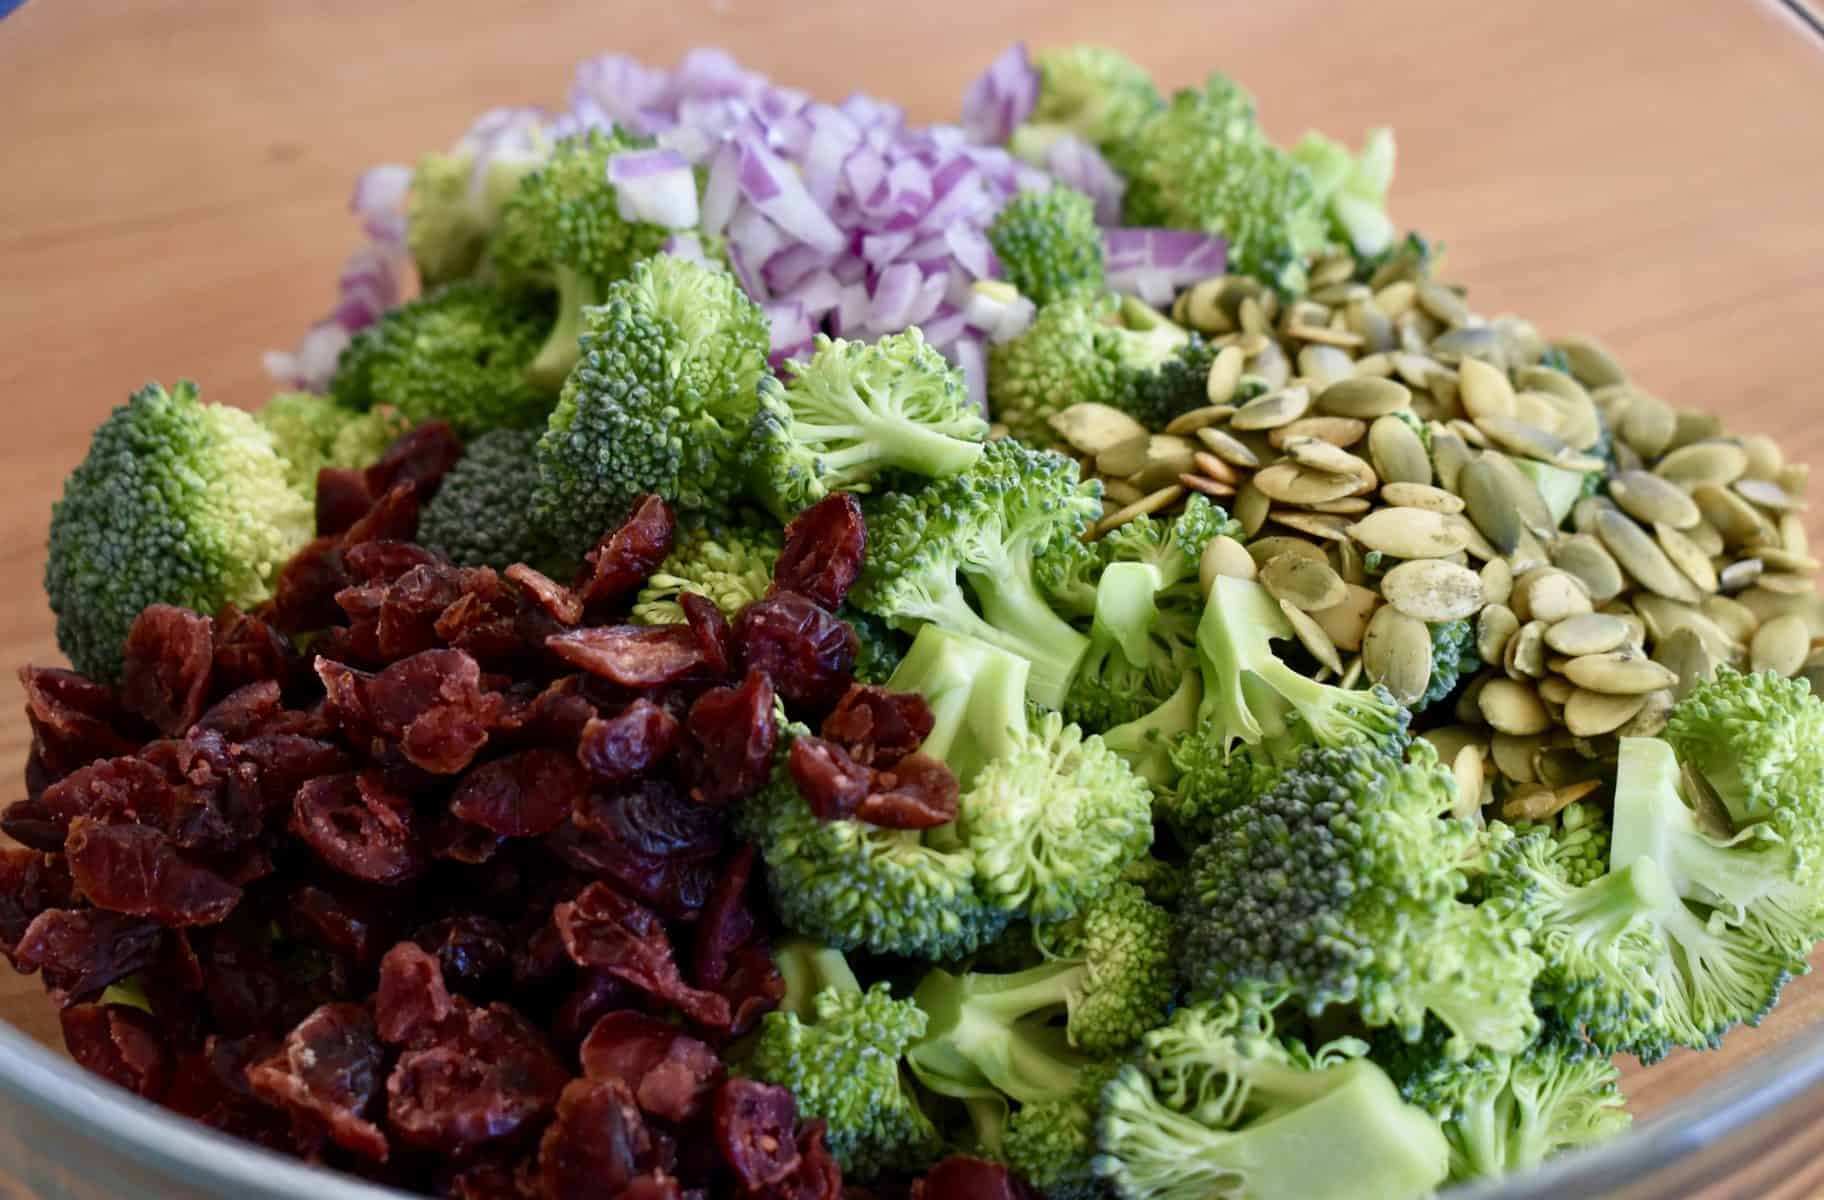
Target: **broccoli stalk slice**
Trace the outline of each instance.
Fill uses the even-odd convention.
[[[859,994],[864,990],[843,952],[807,938],[792,936],[780,941],[774,948],[773,959],[785,986],[785,993],[777,1011],[792,1014],[805,1022],[815,1018],[815,997],[828,990]]]
[[[1136,773],[1157,788],[1169,787],[1180,773],[1172,760],[1171,748],[1174,741],[1197,727],[1203,699],[1202,679],[1197,672],[1187,672],[1177,689],[1165,703],[1143,717],[1110,730],[1103,735],[1104,743],[1126,760]]]
[[[1105,568],[1097,586],[1096,601],[1090,637],[1092,644],[1114,644],[1133,667],[1144,667],[1150,660],[1151,643],[1149,633],[1160,616],[1155,596],[1166,585],[1161,572],[1151,564],[1136,562],[1115,562]]]
[[[1027,730],[1025,699],[1030,662],[1018,655],[976,639],[928,625],[919,630],[911,648],[886,683],[891,691],[913,692],[923,696],[933,715],[933,728],[920,750],[948,764],[963,788],[968,788],[986,763],[1011,753]]]
[[[1049,708],[1060,708],[1079,664],[1088,650],[1090,640],[1057,614],[1044,600],[1035,581],[1029,556],[1010,547],[987,563],[966,563],[961,572],[981,606],[982,625],[991,636],[975,635],[1024,657],[1032,664],[1029,688],[1032,699]],[[1019,630],[1018,636],[1001,631]]]
[[[1066,1031],[1045,1020],[1049,1013],[1062,1010],[1088,972],[1083,965],[1046,964],[1009,975],[955,974],[935,968],[920,983],[912,997],[930,1018],[925,1036],[907,1051],[907,1061],[922,1084],[929,1090],[956,1098],[1010,1098],[1021,1103],[1036,1103],[1071,1091],[1091,1059],[1070,1047]]]
[[[569,265],[558,265],[553,273],[558,295],[557,315],[549,334],[527,367],[528,378],[536,385],[549,391],[557,391],[578,361],[580,340],[585,327],[584,308],[600,302],[601,294],[593,279]]]

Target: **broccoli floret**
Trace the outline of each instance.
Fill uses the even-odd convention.
[[[1306,167],[1270,142],[1258,124],[1251,96],[1218,74],[1201,89],[1183,89],[1139,127],[1115,160],[1129,182],[1124,203],[1124,223],[1195,229],[1227,239],[1229,270],[1258,278],[1284,292],[1301,292],[1305,286],[1305,257],[1325,244],[1323,202]]]
[[[1410,1198],[1428,1195],[1447,1175],[1450,1148],[1436,1123],[1421,1110],[1403,1102],[1391,1080],[1364,1055],[1367,1046],[1350,1038],[1327,1044],[1313,1053],[1299,1043],[1276,1038],[1270,1014],[1256,1003],[1228,996],[1218,1002],[1181,1009],[1168,1025],[1147,1035],[1138,1063],[1124,1067],[1102,1093],[1101,1148],[1094,1167],[1123,1200],[1246,1200],[1261,1197],[1298,1197],[1302,1200],[1353,1200],[1358,1197]]]
[[[1479,1049],[1466,1061],[1456,1061],[1446,1051],[1446,1037],[1434,1027],[1416,1045],[1386,1038],[1375,1054],[1408,1102],[1431,1114],[1440,1124],[1450,1147],[1450,1179],[1493,1178],[1528,1171],[1560,1152],[1599,1142],[1624,1132],[1631,1121],[1617,1084],[1619,1068],[1569,1026],[1549,1020],[1524,1051],[1508,1054]]]
[[[581,357],[539,443],[535,506],[564,549],[582,551],[622,518],[642,494],[658,493],[686,516],[725,513],[741,490],[740,444],[754,417],[758,384],[765,369],[769,337],[766,318],[731,275],[666,254],[640,261],[630,276],[609,286],[602,305],[587,310]]]
[[[1189,731],[1168,742],[1172,775],[1170,782],[1160,790],[1158,808],[1182,846],[1193,849],[1211,837],[1217,820],[1230,811],[1247,805],[1274,785],[1282,771],[1296,759],[1307,743],[1291,734],[1268,738],[1254,745],[1229,746]],[[1393,742],[1396,752],[1404,743]]]
[[[579,358],[578,340],[586,328],[584,309],[602,302],[609,284],[628,275],[636,263],[659,252],[672,232],[664,227],[624,217],[616,190],[608,177],[608,163],[616,154],[650,147],[654,143],[619,130],[593,130],[557,141],[547,161],[525,176],[504,206],[491,256],[502,277],[516,284],[555,289],[558,297],[556,320],[547,324],[529,371],[532,378],[546,390],[556,391]]]
[[[353,412],[325,396],[312,393],[292,392],[276,395],[254,413],[256,419],[273,437],[275,450],[286,463],[288,482],[307,499],[314,499],[318,472],[323,467],[361,468],[373,464],[410,425],[403,417],[388,408],[377,408],[364,413]]]
[[[1576,802],[1565,807],[1553,818],[1542,821],[1519,820],[1513,823],[1513,832],[1522,836],[1534,833],[1544,833],[1551,839],[1550,856],[1555,868],[1569,886],[1581,887],[1596,880],[1608,871],[1611,831],[1605,811],[1592,804]]]
[[[1104,46],[1081,45],[1040,52],[1033,60],[1040,79],[1039,93],[1031,117],[1014,132],[1010,147],[1023,158],[1042,164],[1047,149],[1062,133],[1074,135],[1108,153],[1114,153],[1163,102],[1149,75],[1143,68],[1115,50]]]
[[[519,562],[542,566],[550,556],[550,547],[531,509],[531,485],[536,476],[535,448],[540,435],[537,431],[502,429],[483,434],[468,445],[463,456],[444,478],[436,494],[423,511],[418,536],[419,543],[463,566],[486,566],[502,569]]]
[[[969,397],[961,372],[924,341],[921,331],[914,328],[867,344],[817,336],[813,357],[785,364],[793,377],[788,385],[769,374],[761,376],[759,402],[745,450],[755,496],[785,520],[834,491],[869,492],[882,471],[896,470],[931,479],[965,471],[979,460],[988,425]]]
[[[1476,650],[1475,622],[1468,618],[1434,623],[1429,626],[1431,645],[1431,668],[1429,684],[1425,693],[1410,706],[1414,713],[1422,712],[1450,696],[1461,682],[1481,668],[1482,662]]]
[[[1023,192],[1007,202],[997,214],[987,234],[1007,279],[1034,304],[1043,306],[1073,294],[1100,295],[1106,290],[1103,235],[1096,223],[1093,202],[1085,193],[1059,184],[1045,191]]]
[[[1082,1069],[1076,1087],[1065,1096],[1023,1105],[1007,1119],[1001,1142],[1001,1158],[1048,1200],[1099,1200],[1107,1194],[1095,1170],[1096,1125],[1102,1093],[1121,1068],[1119,1062],[1089,1064]]]
[[[1345,146],[1316,132],[1308,132],[1290,154],[1310,171],[1315,189],[1329,219],[1333,234],[1359,255],[1377,255],[1387,250],[1395,240],[1394,227],[1386,212],[1386,196],[1394,174],[1395,145],[1392,131],[1384,126],[1369,131],[1359,156],[1352,154]]]
[[[889,493],[870,505],[868,555],[849,602],[908,632],[928,624],[986,641],[1031,661],[1031,697],[1048,707],[1060,707],[1089,641],[1048,605],[1035,579],[1035,564],[1055,544],[1080,536],[1101,513],[1097,485],[1080,481],[1074,461],[1004,439],[987,445],[979,462],[967,472],[934,481],[916,493]]]
[[[837,612],[857,635],[858,649],[854,670],[856,682],[868,684],[884,685],[905,658],[911,639],[880,618],[845,603]]]
[[[745,606],[764,597],[772,584],[775,564],[782,547],[782,533],[776,523],[739,514],[731,521],[692,521],[680,529],[670,553],[640,591],[631,612],[636,621],[648,624],[679,624],[686,620],[677,598],[687,591],[708,597],[731,620]]]
[[[884,1170],[920,1170],[935,1160],[941,1147],[938,1132],[923,1111],[900,1062],[908,1047],[925,1033],[928,1017],[914,1001],[894,999],[884,982],[863,990],[837,952],[793,939],[774,952],[788,986],[781,1009],[765,1015],[744,1067],[754,1077],[792,1090],[802,1116],[827,1122],[827,1146],[848,1177],[869,1179]]]
[[[250,609],[269,597],[276,572],[315,532],[312,505],[288,483],[287,464],[276,452],[271,434],[244,410],[201,402],[195,383],[181,382],[169,392],[154,382],[137,392],[98,427],[85,458],[66,480],[62,498],[52,506],[44,587],[56,618],[58,644],[80,672],[105,683],[119,679],[122,646],[133,620],[148,605],[164,602],[212,615],[227,603]]]
[[[917,986],[913,997],[930,1018],[926,1033],[906,1053],[914,1074],[929,1091],[961,1099],[978,1098],[1029,1105],[1057,1100],[1075,1092],[1086,1066],[1124,1050],[1165,1019],[1175,987],[1173,922],[1168,914],[1147,902],[1137,887],[1123,885],[1085,914],[1076,953],[1007,976],[931,970]]]
[[[1315,1016],[1335,1004],[1353,1010],[1368,1027],[1391,1026],[1404,1037],[1417,1038],[1429,1013],[1451,1031],[1453,1052],[1462,1056],[1473,1046],[1518,1051],[1537,1030],[1529,992],[1542,964],[1527,946],[1525,929],[1499,911],[1460,902],[1467,885],[1463,862],[1477,840],[1471,823],[1448,818],[1455,801],[1454,781],[1427,742],[1413,743],[1410,763],[1368,745],[1307,748],[1265,794],[1215,820],[1210,838],[1193,856],[1186,905],[1187,958],[1194,993],[1206,997],[1251,987],[1285,995]]]
[[[1203,379],[1191,379],[1200,355],[1206,376],[1210,359],[1205,344],[1137,299],[1075,294],[1042,307],[1026,331],[989,349],[988,390],[991,412],[1014,436],[1041,446],[1059,441],[1048,421],[1054,414],[1077,403],[1096,402],[1118,407],[1145,406],[1146,411],[1131,413],[1145,425],[1174,406],[1191,407],[1202,393]]]
[[[1379,285],[1376,280],[1391,282],[1396,279],[1422,278],[1428,276],[1443,254],[1443,247],[1415,231],[1409,231],[1404,237],[1395,241],[1379,254],[1357,256],[1355,278],[1357,282]],[[1560,369],[1570,374],[1567,366]],[[1555,365],[1548,360],[1544,365]]]
[[[1804,679],[1787,679],[1771,672],[1743,674],[1724,667],[1711,680],[1699,682],[1673,710],[1664,735],[1684,762],[1699,771],[1738,828],[1766,827],[1790,848],[1809,881],[1824,882],[1824,702],[1812,694]]]
[[[338,404],[362,412],[379,404],[391,407],[413,424],[436,418],[447,420],[462,436],[470,437],[498,428],[531,428],[543,422],[553,406],[549,395],[530,384],[525,373],[549,316],[542,301],[534,297],[515,297],[480,281],[463,281],[415,299],[385,314],[373,325],[356,334],[342,353],[329,392]]]
[[[475,274],[500,219],[502,209],[525,175],[537,167],[549,153],[550,145],[539,124],[525,113],[497,110],[486,115],[449,151],[424,154],[414,172],[407,212],[407,242],[426,290]],[[523,132],[516,145],[507,146],[501,125],[518,125]]]

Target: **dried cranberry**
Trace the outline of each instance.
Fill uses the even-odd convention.
[[[888,769],[923,744],[933,728],[934,718],[924,698],[916,693],[891,691],[875,685],[856,684],[846,693],[822,723],[821,736],[840,745],[858,764]]]
[[[603,538],[586,557],[587,573],[579,587],[585,604],[591,605],[632,593],[642,587],[670,552],[675,532],[675,518],[663,500],[655,495],[647,495],[640,500],[623,524]]]
[[[728,676],[731,672],[734,653],[732,628],[721,610],[708,598],[693,592],[685,592],[679,598],[679,603],[685,615],[687,624],[695,635],[706,666],[712,675],[719,678]]]
[[[841,1170],[826,1145],[827,1126],[823,1120],[815,1120],[802,1124],[796,1137],[800,1161],[796,1172],[766,1193],[768,1200],[845,1200],[864,1200],[853,1193],[845,1193]]]
[[[471,770],[459,784],[450,802],[450,811],[459,818],[504,837],[530,837],[543,835],[563,822],[589,789],[588,777],[574,757],[553,749],[533,749],[501,758]]]
[[[217,689],[230,689],[265,680],[288,680],[292,674],[297,661],[289,641],[266,621],[241,611],[233,605],[226,605],[215,616],[215,630],[212,654],[212,675]]]
[[[583,830],[573,824],[554,831],[545,841],[546,848],[565,864],[584,875],[613,881],[620,889],[672,919],[690,919],[707,900],[714,883],[714,867],[707,861],[657,857],[638,853],[603,833]]]
[[[339,1002],[318,1008],[287,1035],[282,1046],[273,1055],[249,1067],[246,1075],[254,1093],[313,1126],[320,1126],[336,1145],[365,1158],[382,1162],[389,1156],[385,1136],[366,1116],[382,1086],[383,1051],[365,1007]]]
[[[705,664],[696,637],[690,628],[683,625],[618,625],[569,630],[547,638],[545,645],[563,661],[620,686],[640,690],[676,682],[701,672]]]
[[[298,790],[293,806],[290,829],[329,866],[364,882],[387,884],[400,882],[420,872],[426,860],[415,830],[413,811],[405,800],[387,789],[379,772],[365,771],[313,779]]]
[[[146,967],[156,956],[162,931],[156,923],[129,915],[92,910],[49,909],[36,916],[22,933],[11,960],[25,974],[41,970],[46,988],[59,1007],[94,996],[113,983]]]
[[[451,426],[442,420],[431,420],[418,425],[396,439],[378,461],[366,469],[366,482],[371,492],[380,495],[401,484],[416,485],[418,494],[427,500],[435,493],[437,485],[462,457],[463,447]]]
[[[726,1081],[716,1095],[714,1109],[714,1135],[724,1161],[747,1191],[752,1192],[783,1182],[797,1170],[800,1160],[794,1136],[797,1110],[790,1090],[737,1076]]]
[[[123,649],[121,701],[166,736],[182,733],[201,715],[210,686],[214,646],[213,627],[208,619],[184,608],[158,603],[141,610],[130,627]]]
[[[590,720],[583,729],[576,757],[592,774],[611,782],[628,782],[650,771],[670,756],[677,746],[681,731],[679,723],[670,713],[642,697],[613,718]]]
[[[376,1023],[379,1039],[392,1046],[426,1045],[433,1040],[454,1012],[454,1003],[444,981],[439,962],[414,942],[403,942],[390,949],[381,960],[378,987],[374,1002]]]
[[[76,1063],[124,1088],[153,1100],[161,1096],[168,1082],[172,1066],[172,1056],[159,1023],[145,1010],[118,1004],[72,1006],[61,1011],[60,1020],[64,1043]]]
[[[745,668],[765,671],[790,710],[819,714],[831,708],[850,687],[859,644],[853,629],[805,596],[795,592],[781,591],[746,606],[735,621],[735,640]]]
[[[890,770],[876,770],[871,790],[862,800],[856,814],[859,820],[878,826],[897,829],[926,829],[949,823],[956,818],[959,788],[955,775],[945,763],[931,756],[918,753],[906,757]]]
[[[616,1200],[683,1200],[685,1195],[678,1180],[666,1172],[654,1171],[631,1180],[617,1195]]]
[[[347,890],[307,884],[294,892],[289,899],[286,926],[292,936],[309,941],[358,966],[370,966],[379,953],[380,940],[375,927],[383,920],[376,905]]]
[[[379,655],[390,662],[437,647],[440,641],[436,626],[441,613],[463,596],[460,575],[456,568],[443,564],[422,564],[414,567],[380,590],[377,612],[376,641]]]
[[[489,568],[463,569],[461,577],[462,594],[438,616],[433,626],[435,635],[453,648],[464,650],[484,662],[506,662],[522,657],[526,648],[518,624],[518,599],[502,578]]]
[[[74,885],[62,858],[19,847],[0,846],[0,952],[10,960],[27,928],[38,915],[50,909],[67,907],[74,899]]]
[[[17,673],[27,699],[26,712],[33,735],[33,759],[40,764],[49,782],[97,759],[130,754],[144,739],[128,736],[129,729],[138,724],[118,704],[109,688],[67,670],[26,666]]]
[[[569,1075],[541,1034],[512,1009],[500,1004],[477,1010],[458,1000],[457,1014],[435,1044],[403,1052],[387,1083],[389,1123],[399,1140],[419,1150],[446,1153],[507,1138],[550,1114]]]
[[[341,545],[351,547],[374,541],[409,541],[416,535],[423,497],[415,491],[412,485],[400,483],[379,494],[370,509],[340,535]]]
[[[721,807],[755,794],[770,777],[777,734],[773,684],[763,672],[751,668],[740,687],[709,689],[693,703],[684,727],[691,749],[684,762],[692,799],[705,805]]]
[[[357,765],[347,751],[334,743],[314,737],[283,733],[251,736],[235,748],[236,756],[255,768],[261,808],[266,814],[283,813],[301,786],[310,780],[324,775],[345,773]]]
[[[822,607],[833,610],[839,606],[859,575],[864,558],[866,530],[859,503],[852,494],[837,491],[801,513],[787,526],[783,550],[775,564],[775,584],[778,589],[804,594]]]
[[[617,1079],[631,1091],[643,1112],[673,1122],[688,1122],[704,1109],[710,1096],[726,1076],[725,1068],[709,1045],[678,1030],[675,1026],[643,1013],[626,1010],[609,1013],[596,1022],[578,1051],[584,1074],[591,1079]]]
[[[718,993],[728,1002],[731,1015],[728,1025],[717,1030],[719,1034],[731,1038],[743,1036],[754,1028],[765,1014],[777,1009],[785,994],[785,982],[774,961],[769,948],[763,940],[755,940],[739,947],[732,956],[725,977],[715,986]]]
[[[573,591],[526,564],[519,563],[506,568],[505,577],[520,586],[528,597],[560,624],[572,627],[581,620],[583,613],[583,599]]]
[[[737,949],[754,938],[757,926],[752,913],[746,903],[746,892],[757,856],[755,846],[748,844],[742,846],[725,865],[696,929],[692,964],[697,982],[702,986],[716,988],[724,982],[730,970],[730,958]]]
[[[689,1019],[710,1027],[726,1027],[731,1017],[726,999],[716,994],[697,990],[683,982],[666,929],[655,914],[602,883],[593,883],[574,901],[557,905],[552,916],[569,955],[578,965],[611,974],[650,996],[676,1007]]]
[[[349,544],[344,551],[345,566],[350,579],[361,584],[391,584],[416,568],[429,566],[447,568],[451,565],[441,556],[409,540],[363,540]]]
[[[804,735],[794,739],[788,755],[788,768],[799,791],[819,820],[830,821],[852,817],[873,785],[873,771],[855,761],[842,746],[818,737]]]
[[[334,597],[351,582],[344,565],[341,543],[336,538],[320,537],[299,551],[280,571],[276,579],[271,613],[277,628],[288,633],[314,632],[339,622],[343,614]]]
[[[542,1138],[539,1156],[543,1194],[551,1200],[594,1200],[598,1197],[619,1197],[630,1182],[651,1166],[652,1141],[630,1091],[617,1080],[582,1079],[567,1084],[558,1103],[556,1119]]]
[[[148,916],[166,926],[209,925],[224,921],[240,899],[241,891],[213,872],[184,859],[165,833],[142,825],[105,825],[81,816],[72,823],[66,846],[66,858],[77,889],[99,908],[135,916]]]
[[[609,790],[596,788],[576,809],[575,820],[579,828],[607,839],[630,853],[661,859],[702,860],[718,856],[724,844],[724,822],[720,815],[684,799],[673,784],[662,778],[650,778],[628,787]]]
[[[315,530],[318,537],[334,537],[343,533],[371,508],[374,498],[367,486],[362,470],[327,466],[319,469],[316,483],[315,504]]]
[[[912,1187],[912,1200],[1035,1200],[1035,1194],[1004,1165],[964,1155],[953,1155],[939,1163]]]
[[[503,924],[485,916],[471,914],[441,918],[413,934],[414,942],[437,958],[444,978],[450,987],[474,999],[502,990],[509,981],[512,967],[511,935]]]
[[[532,1182],[530,1164],[505,1150],[492,1153],[470,1154],[459,1160],[441,1164],[433,1173],[432,1194],[450,1200],[539,1200],[540,1194]]]

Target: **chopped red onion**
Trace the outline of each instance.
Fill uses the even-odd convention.
[[[1222,273],[1226,265],[1226,249],[1222,240],[1192,231],[1144,228],[1105,229],[1104,236],[1108,282],[1111,288],[1136,295],[1148,303],[1159,307],[1169,303],[1180,288]]]
[[[1097,148],[1073,134],[1062,133],[1047,146],[1045,167],[1058,181],[1088,195],[1094,203],[1097,223],[1106,226],[1116,225],[1119,221],[1126,183],[1112,168]]]
[[[689,163],[675,150],[653,149],[624,152],[610,157],[607,169],[608,180],[615,186],[617,207],[623,219],[649,223],[672,229],[692,229],[699,225],[699,209],[695,178]]]
[[[996,58],[965,92],[963,103],[963,126],[975,141],[998,146],[1006,142],[1015,128],[1029,117],[1036,104],[1040,83],[1038,73],[1031,63],[1024,43],[1016,43]]]

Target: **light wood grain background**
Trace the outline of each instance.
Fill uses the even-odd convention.
[[[1220,66],[1256,91],[1268,126],[1286,138],[1314,125],[1354,143],[1371,124],[1394,124],[1401,148],[1393,214],[1448,244],[1451,277],[1468,283],[1480,311],[1524,314],[1546,331],[1602,336],[1644,384],[1670,401],[1724,410],[1735,428],[1773,433],[1796,460],[1824,455],[1824,41],[1780,5],[1742,0],[1563,0],[1485,5],[1449,0],[1246,2],[780,2],[376,3],[372,0],[34,0],[0,24],[0,580],[0,664],[58,661],[39,586],[48,506],[100,417],[146,379],[197,378],[211,398],[253,405],[268,393],[258,353],[289,344],[330,302],[336,265],[359,237],[344,201],[360,168],[445,144],[488,105],[561,101],[578,57],[616,48],[665,64],[696,43],[716,43],[781,80],[833,99],[859,87],[903,102],[916,119],[953,119],[965,83],[1008,41],[1104,41],[1125,49],[1173,87]],[[1682,1056],[1628,1083],[1642,1110],[1702,1086],[1724,1056]],[[1765,1050],[1824,1011],[1824,982],[1796,988],[1767,1028],[1732,1036],[1728,1058]],[[1824,1189],[1814,1146],[1734,1196],[1803,1197]],[[11,673],[0,684],[0,779],[17,780],[27,738]],[[0,1015],[45,1037],[55,1024],[32,982],[0,977]]]

